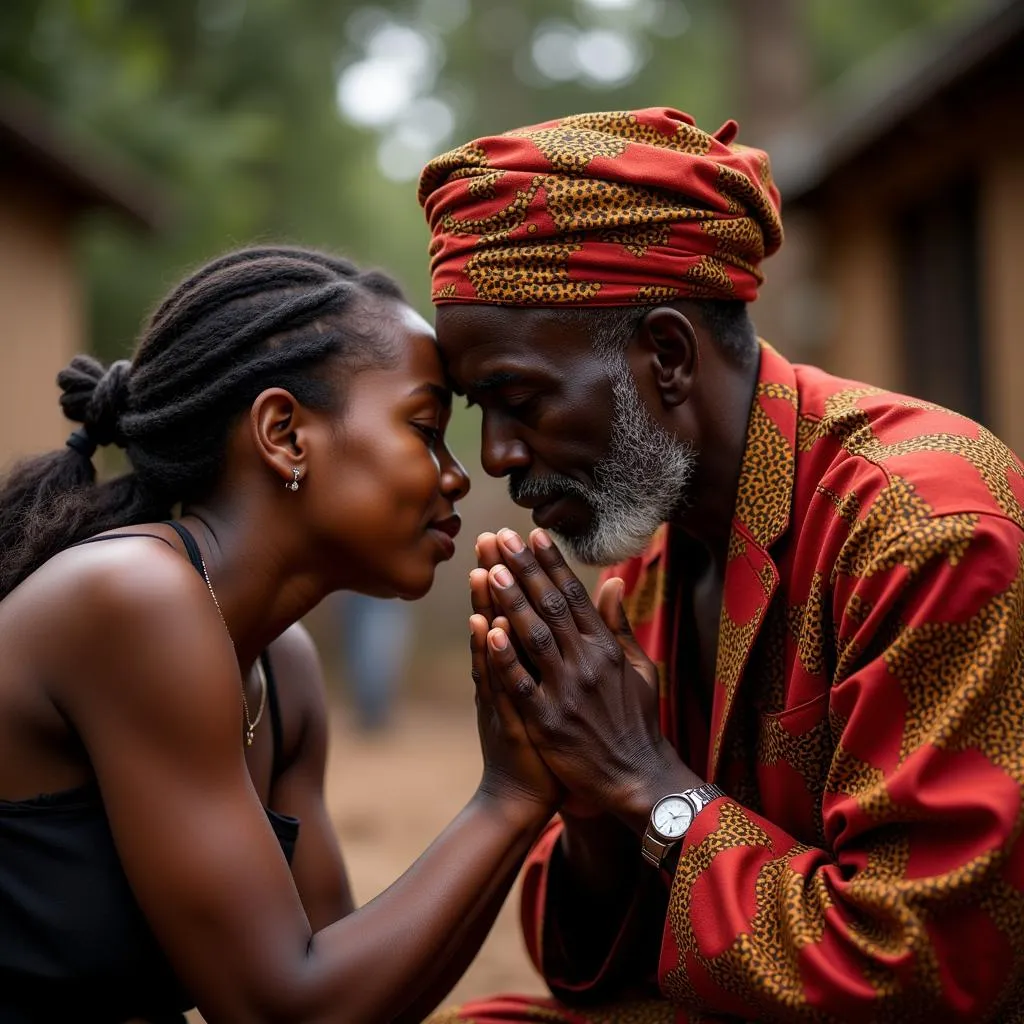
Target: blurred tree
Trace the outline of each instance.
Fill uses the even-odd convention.
[[[186,268],[227,247],[270,238],[327,246],[395,270],[420,308],[427,307],[426,232],[415,198],[414,177],[425,158],[458,140],[574,111],[668,104],[688,110],[709,128],[740,109],[758,119],[772,93],[776,111],[905,27],[954,12],[968,0],[730,0],[489,0],[395,0],[374,5],[330,0],[14,0],[0,5],[0,72],[50,100],[73,129],[79,126],[164,179],[177,197],[174,215],[159,239],[142,242],[109,220],[91,224],[82,237],[95,345],[107,357],[126,351],[146,310]]]
[[[903,33],[938,23],[984,5],[976,0],[859,0],[855,3],[833,0],[807,0],[807,29],[815,83],[819,86],[829,84],[852,66]]]
[[[744,127],[744,140],[755,145],[763,145],[785,127],[808,100],[811,88],[811,54],[807,36],[807,0],[729,0],[732,29],[734,64],[739,73],[734,78],[734,115]]]
[[[91,291],[93,336],[103,355],[119,354],[130,344],[143,313],[183,269],[224,248],[264,237],[296,238],[344,248],[349,230],[369,237],[367,194],[353,196],[361,177],[345,171],[360,159],[361,136],[340,123],[333,100],[334,65],[343,14],[335,4],[306,0],[300,5],[271,0],[205,0],[165,3],[142,0],[44,0],[37,4],[17,3],[0,7],[0,68],[49,99],[72,128],[81,126],[165,179],[176,198],[173,218],[157,242],[139,240],[107,220],[92,226],[83,236],[84,263]]]

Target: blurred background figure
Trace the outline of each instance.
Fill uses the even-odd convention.
[[[341,682],[351,698],[356,726],[365,733],[379,732],[390,724],[394,705],[409,667],[409,655],[414,626],[411,607],[403,601],[378,599],[354,592],[334,594],[329,600],[330,614],[336,624],[338,671]]]

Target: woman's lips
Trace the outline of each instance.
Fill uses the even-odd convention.
[[[461,528],[461,519],[456,513],[443,519],[430,523],[427,531],[440,548],[445,559],[449,559],[455,554],[455,539]]]
[[[448,534],[434,527],[430,527],[428,530],[429,535],[434,539],[440,549],[445,560],[449,559],[455,554],[455,543],[452,537]]]

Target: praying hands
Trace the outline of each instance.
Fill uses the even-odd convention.
[[[536,750],[570,796],[565,810],[578,815],[583,808],[610,813],[639,835],[649,820],[652,806],[665,792],[682,791],[702,784],[662,734],[658,722],[657,670],[636,642],[620,603],[622,581],[607,580],[595,603],[544,530],[534,530],[528,545],[511,529],[480,536],[477,546],[480,567],[470,575],[474,612],[492,625],[486,636],[488,670],[492,680],[512,701]]]

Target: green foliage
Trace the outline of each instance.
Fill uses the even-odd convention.
[[[858,0],[808,0],[806,12],[811,53],[813,57],[815,78],[819,84],[828,84],[856,63],[904,33],[945,21],[975,6],[968,0]]]
[[[172,199],[169,221],[155,237],[141,236],[106,215],[85,222],[80,244],[90,299],[91,336],[98,351],[109,359],[128,350],[145,313],[187,268],[228,247],[266,239],[298,241],[345,252],[361,262],[383,265],[395,272],[421,310],[429,306],[425,229],[411,180],[391,181],[379,172],[378,144],[389,128],[353,128],[339,113],[335,92],[340,70],[361,57],[363,43],[353,37],[353,16],[366,17],[362,4],[335,0],[14,0],[0,5],[0,76],[15,80],[50,102],[69,127],[124,155],[161,182]],[[730,3],[710,0],[644,0],[609,6],[574,0],[413,0],[382,4],[377,12],[426,35],[442,58],[420,91],[442,97],[455,114],[451,142],[577,111],[667,104],[687,110],[713,128],[730,113],[731,85],[744,69],[728,67]],[[962,0],[805,0],[812,63],[819,82],[827,81],[896,32],[964,5]],[[641,56],[635,75],[612,87],[579,77],[552,82],[530,68],[530,43],[538,25],[554,23],[582,29],[610,28],[631,38]]]

